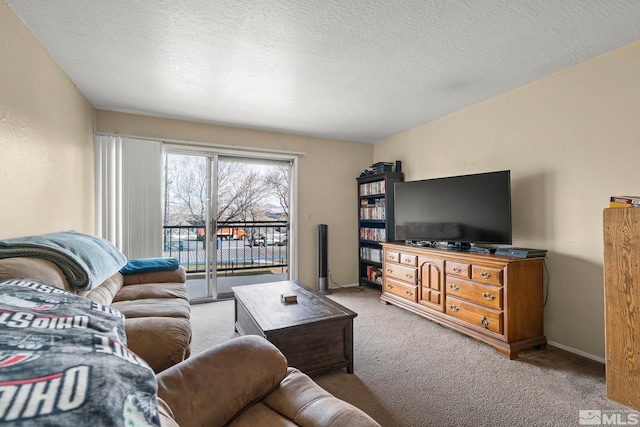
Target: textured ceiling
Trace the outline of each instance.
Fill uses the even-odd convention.
[[[7,0],[12,7],[55,60],[96,108],[145,114],[354,141],[375,142],[482,101],[621,46],[640,39],[640,1],[630,0],[385,0],[54,0]]]

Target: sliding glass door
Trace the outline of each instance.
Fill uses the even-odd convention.
[[[294,160],[272,156],[253,156],[188,149],[165,148],[163,168],[163,239],[164,255],[177,258],[189,273],[187,283],[192,301],[232,297],[232,286],[278,281],[291,279],[294,265],[295,229],[291,207],[295,206],[294,187],[295,187]]]

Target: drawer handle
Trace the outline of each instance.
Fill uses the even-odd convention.
[[[451,311],[456,312],[460,311],[458,310],[460,309],[456,306],[452,304],[449,307]]]
[[[453,283],[449,285],[450,289],[454,291],[458,291],[459,289],[459,288],[455,283],[454,285]]]
[[[405,276],[407,277],[405,278],[412,279],[413,279],[413,275],[411,273],[407,273]]]
[[[395,287],[391,284],[387,284],[387,286],[389,289],[393,289]]]
[[[390,268],[388,268],[387,271],[387,273],[393,273],[393,270]]]
[[[482,277],[486,279],[487,279],[491,277],[491,273],[485,272],[483,272],[479,275]]]
[[[495,296],[492,294],[488,292],[484,292],[486,293],[482,293],[482,296],[486,299],[490,301],[495,299]]]
[[[458,267],[454,267],[453,269],[452,267],[452,271],[456,273],[459,273],[463,270]]]
[[[411,291],[406,291],[406,295],[411,296],[413,296],[413,292]]]
[[[405,263],[409,263],[413,261],[412,260],[411,258],[405,258],[404,261]]]
[[[486,316],[483,316],[482,320],[481,321],[482,326],[486,329],[490,328],[489,327],[489,321],[488,321]]]

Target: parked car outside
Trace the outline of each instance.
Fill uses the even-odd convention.
[[[273,231],[270,230],[265,233],[257,233],[250,237],[248,241],[248,246],[271,246],[276,245],[281,246],[286,245],[288,240],[287,236],[287,232]]]

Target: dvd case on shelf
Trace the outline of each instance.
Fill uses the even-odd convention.
[[[382,262],[382,250],[378,248],[368,247],[360,247],[360,256],[362,260],[365,260],[380,263]]]
[[[360,184],[360,195],[362,196],[375,195],[384,194],[386,190],[386,180],[377,181]]]
[[[624,208],[633,207],[640,207],[640,196],[613,196],[610,198],[609,207],[612,208],[616,208],[620,207]]]
[[[384,221],[385,219],[386,203],[384,198],[377,198],[371,203],[366,199],[361,200],[360,215],[360,219],[365,220],[379,220]]]
[[[365,240],[379,242],[385,242],[386,237],[386,233],[385,229],[381,228],[375,228],[362,227],[360,230],[360,239]]]

